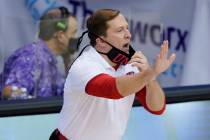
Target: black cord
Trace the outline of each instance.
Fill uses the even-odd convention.
[[[82,34],[79,38],[77,44],[77,48],[76,46],[77,50],[78,50],[81,43],[85,34],[88,33],[88,30],[87,30],[82,33]],[[90,44],[87,45],[82,49],[78,55],[74,60],[70,66],[69,67],[69,71],[70,69],[74,63],[81,55],[88,46],[90,46]]]

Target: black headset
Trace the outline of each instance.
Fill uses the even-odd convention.
[[[56,24],[56,27],[61,30],[64,31],[68,28],[68,21],[65,20],[67,18],[71,16],[72,15],[68,10],[66,7],[61,7],[57,8],[59,9],[61,13],[60,18],[64,20],[58,21]]]

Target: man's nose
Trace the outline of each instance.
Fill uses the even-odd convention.
[[[127,28],[125,35],[126,38],[131,39],[131,34],[129,30]]]

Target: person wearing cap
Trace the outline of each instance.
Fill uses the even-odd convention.
[[[64,87],[64,101],[62,109],[59,116],[58,127],[52,134],[50,140],[115,140],[122,140],[126,127],[128,119],[133,103],[135,96],[146,110],[153,114],[160,115],[164,112],[166,104],[165,96],[164,92],[159,84],[156,80],[156,77],[169,68],[177,55],[173,54],[168,58],[168,41],[164,41],[153,65],[149,65],[147,59],[142,52],[135,51],[131,46],[131,34],[128,28],[128,24],[125,17],[118,10],[108,9],[100,9],[87,19],[87,30],[83,35],[87,33],[90,40],[90,44],[87,47],[86,51],[81,52],[79,56],[71,66]],[[80,39],[81,42],[82,37]]]
[[[2,89],[2,99],[11,99],[12,87],[17,87],[17,89],[25,88],[28,94],[34,97],[40,97],[61,96],[63,93],[63,88],[66,75],[63,75],[58,69],[56,65],[57,63],[56,56],[61,56],[65,59],[69,52],[70,47],[71,39],[74,38],[77,30],[77,21],[75,17],[69,12],[67,8],[63,7],[59,7],[48,11],[41,17],[39,25],[39,38],[37,42],[33,42],[25,45],[19,49],[14,52],[5,62],[3,71],[1,75],[3,84]]]

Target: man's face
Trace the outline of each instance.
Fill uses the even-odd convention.
[[[65,49],[68,49],[69,45],[70,41],[69,43],[70,39],[75,38],[75,37],[77,30],[77,21],[74,17],[70,17],[68,23],[68,28],[66,32],[65,33],[66,38],[64,43],[65,47],[64,45]]]
[[[108,26],[108,27],[105,38],[104,36],[103,38],[107,41],[113,45],[117,48],[127,53],[129,53],[129,46],[131,38],[131,34],[129,30],[128,29],[128,24],[125,18],[122,14],[119,14],[119,15],[112,20],[111,20],[107,22]],[[111,50],[111,48],[112,47],[107,44],[110,48]]]

